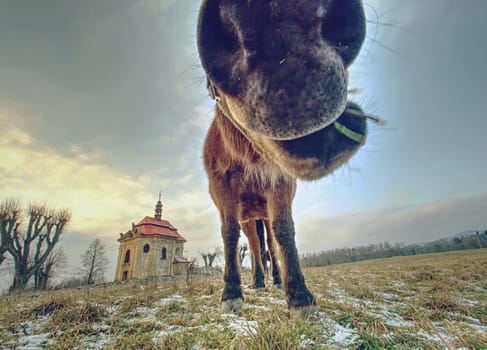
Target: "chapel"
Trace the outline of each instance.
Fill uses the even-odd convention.
[[[120,233],[120,237],[117,240],[120,244],[115,277],[115,281],[122,281],[135,278],[146,278],[160,276],[170,276],[186,274],[189,262],[183,255],[186,240],[168,220],[162,219],[162,209],[161,194],[155,207],[155,213],[154,217],[146,216],[136,224],[133,223],[131,229],[125,233]]]

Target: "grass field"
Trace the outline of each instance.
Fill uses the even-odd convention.
[[[189,281],[144,281],[44,292],[32,292],[0,298],[0,349],[199,349],[487,349],[487,249],[376,260],[317,268],[306,269],[305,273],[309,287],[318,299],[318,313],[308,320],[298,321],[289,320],[283,293],[279,290],[256,291],[245,287],[245,305],[240,312],[221,315],[219,308],[222,285],[221,276],[194,278]],[[250,284],[249,275],[244,275],[244,284]]]

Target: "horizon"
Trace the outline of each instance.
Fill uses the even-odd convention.
[[[480,233],[487,232],[487,229],[471,229],[456,233],[452,235],[436,238],[438,239],[421,242],[412,242],[408,243],[402,242],[395,242],[383,241],[372,243],[358,245],[346,246],[331,248],[318,251],[299,253],[300,260],[302,259],[329,253],[342,250],[351,249],[365,248],[371,245],[375,247],[385,244],[389,244],[391,248],[397,246],[403,249],[414,246],[426,246],[444,240],[451,240],[457,237],[466,237],[475,233]],[[13,275],[12,257],[7,254],[5,264],[0,267],[0,276],[7,276],[8,279],[0,280],[0,294],[5,293],[8,289],[12,281]],[[75,269],[68,271],[64,268],[59,271],[52,278],[55,283],[51,281],[51,285],[55,286],[72,278],[77,277]],[[464,250],[464,248],[441,251],[437,251],[422,253],[411,254],[413,255],[421,255]],[[217,256],[213,267],[218,269],[223,267],[222,257],[218,255]],[[201,254],[207,252],[199,252],[198,256],[192,257],[197,259],[196,266],[203,267],[204,263]],[[242,267],[250,267],[251,265],[249,252],[246,253]],[[116,282],[114,278],[109,278],[106,271],[105,278],[102,283],[107,283]],[[364,261],[378,258],[363,258],[355,261]],[[487,249],[484,247],[479,248],[466,248],[467,250],[476,249]],[[213,248],[213,250],[222,248],[224,245]],[[338,263],[331,263],[326,265],[335,265]],[[56,247],[60,246],[64,248],[60,243]],[[402,255],[391,255],[394,256],[404,256]],[[114,268],[116,271],[116,261]],[[29,283],[31,285],[32,279]],[[69,259],[68,264],[69,267]]]
[[[319,251],[307,252],[299,252],[300,259],[341,250],[363,248],[370,246],[379,246],[383,244],[390,244],[391,247],[398,246],[402,249],[414,246],[426,246],[436,242],[447,240],[451,240],[457,237],[465,237],[477,233],[487,232],[487,228],[471,229],[445,236],[429,241],[419,241],[406,243],[404,242],[393,242],[385,241],[371,242],[359,245],[354,245],[323,249]],[[13,273],[12,257],[6,253],[5,265],[0,266],[0,275],[8,278],[4,280],[0,279],[0,294],[5,293],[8,289],[12,281]],[[66,266],[55,274],[52,279],[55,283],[51,282],[54,286],[73,277],[77,277],[76,270],[65,271]],[[196,263],[198,267],[203,267],[204,263],[201,254],[210,251],[200,251],[197,256],[190,257],[196,259]],[[217,255],[213,268],[223,268],[222,256]],[[250,254],[248,251],[241,267],[251,267]],[[107,283],[116,282],[114,278],[110,278],[105,271],[105,280],[101,283]],[[440,253],[444,251],[435,252],[412,254],[415,255]],[[223,246],[216,246],[211,250],[222,249]],[[466,248],[459,249],[447,250],[446,252],[461,250]],[[56,247],[60,246],[64,249],[61,243],[62,237],[59,243]],[[371,260],[368,258],[356,260],[358,261]],[[116,260],[113,269],[116,270]],[[90,241],[86,247],[88,250],[88,245],[93,241]],[[485,248],[472,248],[475,249],[487,249]],[[334,265],[337,263],[332,263],[328,265]],[[172,225],[170,221],[163,218],[163,220],[167,220]],[[95,237],[93,240],[99,238]],[[70,262],[68,261],[68,267]]]

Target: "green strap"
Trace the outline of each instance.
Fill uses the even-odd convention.
[[[343,135],[356,142],[360,144],[363,144],[365,140],[365,135],[360,134],[348,128],[344,125],[336,121],[333,124],[334,126],[337,130],[339,132]]]

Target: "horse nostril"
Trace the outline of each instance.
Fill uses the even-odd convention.
[[[328,10],[324,18],[322,25],[321,33],[324,40],[334,47],[342,57],[346,67],[353,61],[358,54],[365,37],[365,17],[360,0],[342,0],[332,2],[331,6]]]

